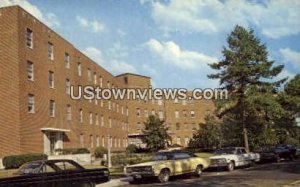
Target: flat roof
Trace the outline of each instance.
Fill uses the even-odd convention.
[[[114,76],[117,77],[129,75],[137,76],[146,78],[151,79],[151,77],[143,75],[136,74],[132,73],[124,73]]]

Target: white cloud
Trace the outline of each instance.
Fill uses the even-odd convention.
[[[156,70],[147,64],[143,64],[142,67],[143,70],[147,72],[152,76],[156,76],[158,73]]]
[[[101,66],[114,74],[127,73],[125,72],[133,73],[137,73],[137,71],[134,66],[125,62],[124,61],[115,59],[109,60],[104,59],[101,50],[98,49],[94,47],[89,47],[82,51],[86,55]]]
[[[162,60],[164,62],[169,64],[174,65],[182,69],[199,69],[206,70],[210,69],[207,64],[213,62],[217,62],[216,58],[205,55],[205,54],[193,51],[187,51],[181,50],[179,46],[175,43],[172,41],[164,42],[160,42],[154,39],[150,39],[146,44],[152,53],[159,56]]]
[[[287,64],[291,63],[294,68],[300,70],[300,52],[297,52],[292,50],[288,48],[283,48],[285,49],[280,49],[280,52],[283,57],[285,63]]]
[[[51,12],[45,13],[44,13],[36,6],[32,4],[26,0],[1,0],[0,3],[0,8],[3,7],[9,6],[18,5],[20,6],[31,14],[36,17],[41,21],[50,27],[59,27],[60,25],[60,23],[55,14]]]
[[[104,31],[105,29],[105,25],[102,23],[96,20],[89,20],[80,16],[77,16],[76,19],[80,26],[84,28],[90,29],[92,32],[96,33],[100,33]]]
[[[223,31],[228,32],[234,25],[238,24],[246,27],[250,25],[256,25],[264,35],[270,38],[277,38],[288,35],[297,34],[300,32],[300,24],[299,20],[300,14],[300,0],[277,0],[267,1],[264,3],[256,3],[245,0],[230,0],[226,1],[212,0],[171,0],[170,2],[166,3],[155,1],[157,2],[152,2],[152,16],[154,20],[165,33],[174,32],[182,32],[184,33],[189,32],[214,33]]]

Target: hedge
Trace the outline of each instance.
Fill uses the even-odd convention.
[[[98,147],[94,150],[94,154],[96,158],[103,158],[103,154],[104,155],[105,153],[106,155],[108,150],[105,148],[101,146],[99,147]]]
[[[25,163],[38,160],[46,160],[48,156],[45,154],[41,154],[37,153],[35,154],[27,154],[17,155],[5,156],[2,161],[5,168],[6,169],[14,169],[18,168]]]

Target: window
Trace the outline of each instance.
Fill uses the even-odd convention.
[[[104,126],[104,117],[105,116],[101,115],[101,126]]]
[[[100,106],[103,107],[103,100],[100,100]]]
[[[142,126],[140,122],[138,122],[137,125],[137,130],[141,130],[142,128]]]
[[[118,146],[120,149],[121,145],[121,139],[118,139]]]
[[[176,130],[180,130],[180,124],[178,123],[176,123]]]
[[[108,109],[111,110],[111,101],[108,101]]]
[[[110,83],[111,82],[107,81],[107,88],[110,88]]]
[[[69,96],[70,94],[70,85],[71,87],[70,80],[68,79],[66,79],[66,92]]]
[[[128,84],[128,78],[126,77],[124,77],[124,83],[127,84]]]
[[[105,138],[106,137],[102,136],[102,146],[105,147]]]
[[[97,84],[97,75],[95,71],[94,74],[94,84]]]
[[[175,118],[179,118],[179,111],[175,111]]]
[[[99,124],[98,114],[96,113],[95,117],[96,115],[96,120],[95,118],[96,122],[96,125],[100,125]]]
[[[27,28],[26,31],[26,46],[32,49],[33,47],[33,31],[31,29]]]
[[[91,70],[88,68],[87,72],[88,80],[89,81],[91,81]]]
[[[54,100],[50,100],[49,103],[49,116],[51,117],[55,117],[55,101]]]
[[[35,108],[34,95],[33,94],[29,94],[28,97],[28,112],[30,113],[34,113],[35,112]]]
[[[70,57],[68,53],[65,53],[64,62],[65,60],[65,68],[69,69],[70,67]]]
[[[187,111],[185,110],[183,110],[183,117],[186,118],[187,116]]]
[[[136,110],[137,114],[137,117],[141,117],[139,116],[141,115],[140,108],[137,108]]]
[[[96,97],[95,100],[95,105],[98,105],[98,101]]]
[[[188,146],[189,142],[189,138],[187,137],[185,137],[185,146]]]
[[[179,137],[176,138],[176,143],[179,145],[181,145],[181,138]]]
[[[163,111],[159,111],[159,118],[162,119],[164,118]]]
[[[155,110],[152,109],[151,113],[154,117],[155,115]]]
[[[93,148],[94,146],[93,135],[90,135],[90,147]]]
[[[84,138],[83,134],[80,134],[80,139],[79,137],[80,141],[80,147],[84,147]]]
[[[51,71],[49,71],[48,76],[48,84],[50,88],[54,88],[54,73]]]
[[[117,102],[116,107],[116,111],[118,114],[119,110],[119,104]]]
[[[53,45],[52,43],[48,42],[48,59],[53,60],[54,58]]]
[[[195,123],[192,124],[192,129],[195,130],[197,130],[197,127]]]
[[[100,145],[100,140],[99,136],[96,136],[96,147],[99,147]]]
[[[103,80],[101,76],[99,78],[99,82],[101,88],[103,85]]]
[[[82,123],[83,123],[83,110],[81,108],[79,111],[79,122]]]
[[[109,128],[113,127],[112,126],[112,120],[113,119],[109,118]]]
[[[28,80],[33,81],[34,79],[34,67],[32,62],[28,61],[27,64],[27,76]]]
[[[178,98],[175,98],[174,101],[174,103],[178,103]]]
[[[126,114],[128,117],[129,113],[129,110],[127,106],[126,110]]]
[[[156,102],[158,102],[158,105],[162,105],[162,100],[160,99]]]
[[[70,120],[72,119],[71,106],[72,105],[67,105],[67,120],[71,121]]]
[[[92,125],[93,123],[93,115],[91,111],[89,114],[89,124]]]
[[[148,115],[148,110],[146,109],[145,108],[144,113],[145,117],[147,118],[149,114]]]
[[[182,100],[182,104],[185,105],[187,104],[186,100]]]
[[[81,76],[82,74],[81,62],[80,64],[79,62],[77,66],[78,76]]]
[[[191,111],[190,114],[191,112],[191,118],[195,118],[195,111]]]

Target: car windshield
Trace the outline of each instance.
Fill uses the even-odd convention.
[[[225,149],[220,149],[215,151],[215,154],[219,155],[224,154],[235,154],[235,149],[233,148],[223,148]]]
[[[42,163],[40,162],[31,162],[33,163],[28,163],[23,165],[19,170],[20,173],[28,174],[33,173],[38,173],[40,170]]]

